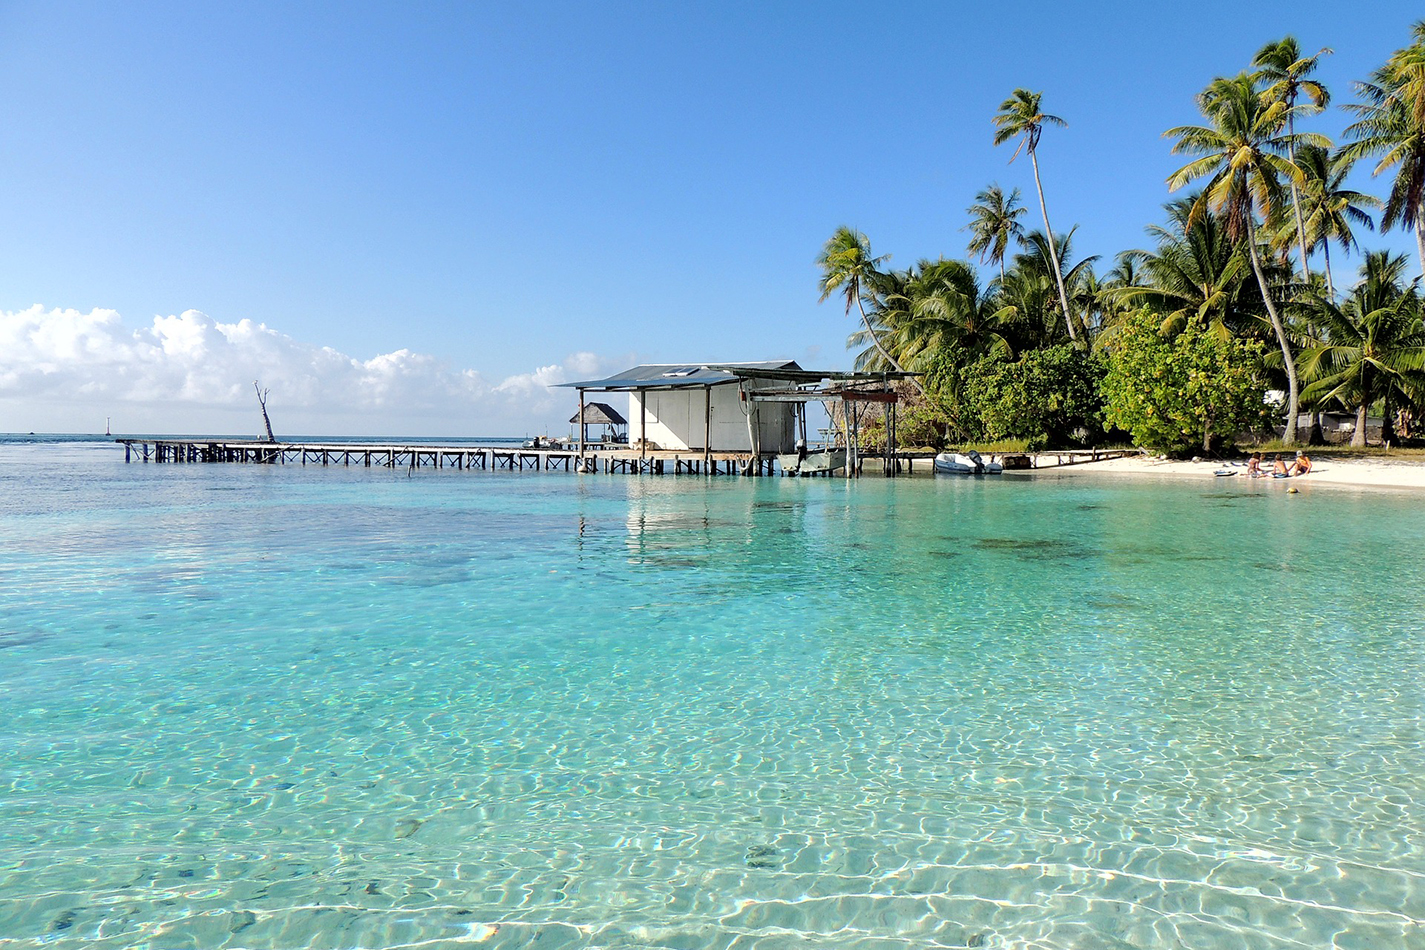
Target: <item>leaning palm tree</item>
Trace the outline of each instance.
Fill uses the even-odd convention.
[[[1018,219],[1028,212],[1019,203],[1020,189],[1014,188],[1007,195],[996,182],[975,196],[976,203],[966,210],[973,220],[965,227],[972,232],[968,250],[973,255],[978,255],[982,262],[998,265],[1001,280],[1004,276],[1004,260],[1011,241],[1022,241],[1024,230]]]
[[[904,366],[917,370],[925,370],[936,355],[953,347],[975,355],[986,352],[1012,354],[1007,341],[998,333],[992,301],[983,288],[973,267],[965,261],[941,259],[934,261],[923,260],[906,271],[892,271],[879,276],[870,286],[870,318],[887,350]],[[869,341],[868,333],[863,329],[848,337],[848,349],[860,349],[855,359],[856,368],[875,372],[888,365]]]
[[[860,232],[844,226],[837,228],[825,245],[816,262],[822,273],[819,283],[821,303],[840,290],[845,299],[845,311],[848,316],[853,305],[858,307],[865,330],[871,342],[890,366],[899,371],[900,367],[886,350],[872,327],[864,306],[863,295],[866,285],[880,273],[879,268],[890,256],[873,257],[868,237]]]
[[[1329,250],[1333,240],[1347,253],[1357,247],[1353,225],[1375,230],[1373,219],[1365,209],[1378,209],[1382,203],[1373,196],[1346,188],[1344,184],[1352,163],[1318,146],[1306,145],[1297,153],[1296,162],[1305,178],[1301,188],[1300,220],[1305,236],[1307,251],[1322,248],[1324,256],[1324,270],[1329,296],[1335,297]]]
[[[1345,107],[1359,118],[1345,131],[1353,140],[1341,150],[1350,162],[1365,157],[1381,157],[1372,174],[1378,175],[1394,167],[1395,177],[1381,217],[1382,231],[1397,225],[1414,230],[1422,273],[1425,273],[1425,20],[1412,26],[1413,44],[1395,52],[1385,65],[1373,73],[1371,80],[1354,84],[1360,101]]]
[[[1045,124],[1067,126],[1062,118],[1044,113],[1041,108],[1042,93],[1016,89],[1001,105],[999,113],[992,119],[996,129],[993,142],[997,146],[1017,136],[1020,140],[1011,161],[1023,150],[1027,152],[1031,160],[1046,233],[1053,244],[1053,234],[1049,222],[1037,160],[1037,146]],[[1068,296],[1062,275],[1059,271],[1057,260],[1051,254],[1059,296],[1070,338],[1077,339],[1070,315]]]
[[[1314,317],[1323,331],[1324,341],[1302,351],[1302,371],[1313,380],[1302,395],[1313,402],[1339,401],[1355,409],[1357,417],[1352,446],[1365,446],[1367,413],[1377,401],[1390,402],[1392,395],[1417,393],[1425,381],[1425,331],[1414,281],[1408,286],[1403,282],[1404,257],[1377,252],[1367,255],[1361,280],[1341,307],[1328,300],[1316,300]]]
[[[1096,254],[1071,265],[1073,237],[1077,229],[1077,225],[1053,241],[1053,251],[1049,250],[1051,239],[1042,231],[1028,231],[1022,241],[1023,252],[1015,256],[1015,267],[1022,271],[1037,272],[1051,280],[1060,274],[1063,287],[1073,302],[1083,299],[1087,286],[1094,283],[1093,265],[1100,259]],[[1071,319],[1065,321],[1070,327],[1070,338],[1075,339],[1074,330],[1082,331],[1090,337],[1084,342],[1091,342],[1091,335],[1087,320],[1080,311],[1071,311]],[[1046,329],[1052,330],[1052,326],[1046,322]]]
[[[922,280],[913,310],[914,320],[909,329],[906,352],[913,364],[921,365],[943,348],[958,347],[968,353],[1013,356],[1013,351],[998,325],[994,303],[989,289],[981,286],[974,268],[964,261],[943,260],[920,263]]]
[[[1288,384],[1284,444],[1295,444],[1299,406],[1298,379],[1289,339],[1266,278],[1258,240],[1258,215],[1270,221],[1281,208],[1281,178],[1301,183],[1301,170],[1283,154],[1294,138],[1304,144],[1327,144],[1321,136],[1305,135],[1291,136],[1283,131],[1287,110],[1282,102],[1266,102],[1257,94],[1253,77],[1244,72],[1236,77],[1216,79],[1198,101],[1210,126],[1183,126],[1168,130],[1164,135],[1176,139],[1172,152],[1200,155],[1167,178],[1172,191],[1205,176],[1209,180],[1194,207],[1194,216],[1213,209],[1221,215],[1230,238],[1245,243],[1282,356]]]
[[[1295,133],[1294,122],[1297,113],[1314,114],[1323,111],[1329,102],[1329,92],[1323,84],[1307,77],[1316,69],[1321,57],[1332,53],[1332,49],[1324,48],[1311,57],[1303,57],[1298,41],[1289,35],[1281,40],[1266,44],[1252,60],[1252,65],[1261,67],[1255,78],[1265,86],[1261,94],[1269,102],[1279,102],[1286,106],[1288,136],[1286,157],[1295,162],[1293,141]],[[1297,185],[1293,180],[1290,187],[1303,278],[1309,279],[1308,246]],[[1306,101],[1298,107],[1297,100],[1304,97]]]

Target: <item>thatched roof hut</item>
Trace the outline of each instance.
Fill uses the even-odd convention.
[[[621,426],[627,425],[627,420],[608,404],[596,402],[585,403],[583,424],[588,425],[598,425]],[[579,413],[577,412],[570,419],[570,424],[580,424]]]

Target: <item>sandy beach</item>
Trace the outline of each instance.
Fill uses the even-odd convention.
[[[1328,456],[1312,456],[1313,468],[1309,475],[1288,479],[1276,479],[1273,483],[1294,486],[1317,484],[1365,487],[1425,489],[1425,460],[1410,458],[1395,459],[1381,458],[1335,458]],[[1052,468],[1055,473],[1078,474],[1101,474],[1152,475],[1214,479],[1218,471],[1234,471],[1234,478],[1246,479],[1247,460],[1225,462],[1206,460],[1198,462],[1173,460],[1147,455]]]

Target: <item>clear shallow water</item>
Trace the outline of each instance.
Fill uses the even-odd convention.
[[[1204,483],[1037,477],[1034,481],[700,479],[210,466],[124,465],[112,446],[0,446],[0,947],[629,947],[1403,947],[1425,946],[1425,509],[1416,495],[1304,488],[1298,496],[1236,479]]]

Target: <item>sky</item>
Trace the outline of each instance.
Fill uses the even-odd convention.
[[[1318,73],[1339,102],[1398,46],[1422,11],[1404,3],[1274,3],[1121,4],[795,3],[76,3],[0,1],[0,431],[122,432],[244,434],[261,425],[251,383],[261,378],[278,434],[486,436],[566,432],[577,401],[554,383],[601,376],[640,362],[796,359],[809,368],[849,368],[845,337],[857,327],[835,300],[818,303],[816,255],[836,226],[859,228],[892,266],[966,253],[965,210],[988,182],[1021,188],[1036,214],[1030,165],[992,144],[991,116],[1015,86],[1043,91],[1044,108],[1069,124],[1046,130],[1038,154],[1055,233],[1074,228],[1075,255],[1113,254],[1146,244],[1143,227],[1160,219],[1167,175],[1181,164],[1162,131],[1199,120],[1192,97],[1215,76],[1240,72],[1264,43],[1293,33],[1307,50],[1333,47]],[[1310,127],[1336,138],[1350,117],[1333,108]],[[1413,243],[1399,233],[1367,236],[1367,245],[1410,252]],[[1358,169],[1356,187],[1383,195],[1387,184]]]

